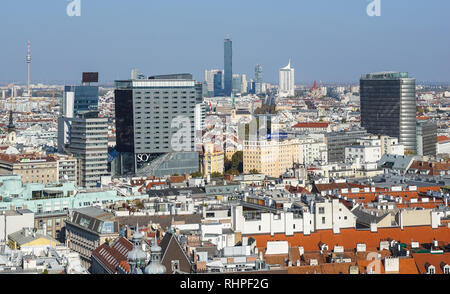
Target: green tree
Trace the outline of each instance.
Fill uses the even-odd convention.
[[[252,169],[248,172],[251,174],[257,174],[260,172],[256,169]]]
[[[190,174],[192,178],[197,178],[202,177],[202,176],[201,172],[195,172]]]
[[[218,172],[214,172],[212,173],[211,174],[211,178],[218,178],[224,176],[220,173]]]
[[[237,152],[233,154],[231,162],[232,162],[231,169],[236,170],[240,173],[244,172],[243,171],[243,151],[237,151]]]

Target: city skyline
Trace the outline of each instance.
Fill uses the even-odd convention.
[[[324,0],[311,2],[285,1],[274,6],[273,2],[259,1],[257,6],[251,1],[240,6],[234,1],[228,7],[221,3],[198,1],[194,4],[177,1],[170,3],[127,3],[134,16],[122,10],[123,2],[117,1],[82,2],[81,15],[71,17],[66,14],[66,7],[69,2],[62,2],[54,5],[24,1],[6,2],[0,22],[3,26],[16,28],[6,31],[4,37],[8,44],[0,49],[2,67],[8,69],[0,74],[0,82],[26,83],[26,43],[31,40],[33,62],[30,82],[53,82],[68,83],[79,80],[74,73],[84,71],[99,71],[103,82],[128,78],[131,69],[136,68],[149,75],[182,72],[191,72],[196,80],[201,81],[205,69],[223,67],[223,52],[222,41],[228,34],[233,42],[233,72],[245,74],[252,79],[254,65],[259,64],[263,65],[265,82],[276,84],[278,80],[278,69],[290,58],[297,72],[295,83],[311,83],[315,80],[331,83],[357,83],[361,73],[385,71],[405,71],[415,76],[418,82],[449,82],[450,70],[445,65],[450,61],[444,36],[449,27],[444,21],[446,7],[450,7],[449,3],[440,0],[440,9],[423,1],[409,1],[383,2],[382,13],[380,17],[369,17],[366,13],[367,1],[351,1],[344,6],[339,3]],[[156,10],[162,12],[149,19],[144,14]],[[159,15],[171,14],[170,24]],[[144,25],[148,30],[148,35],[141,32]],[[116,22],[117,17],[121,17],[127,22]],[[213,11],[221,11],[220,16]]]

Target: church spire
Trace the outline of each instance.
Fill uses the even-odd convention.
[[[13,120],[13,112],[14,111],[10,110],[9,119],[9,123],[7,127],[8,129],[8,133],[10,133],[14,131],[15,131],[15,126]]]

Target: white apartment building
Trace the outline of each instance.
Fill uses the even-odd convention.
[[[386,136],[380,136],[381,144],[381,155],[385,154],[385,153],[389,154],[398,155],[404,155],[404,152],[405,148],[403,144],[399,144],[398,138]]]
[[[378,161],[381,157],[381,141],[378,137],[374,136],[369,136],[358,140],[359,145],[353,145],[345,147],[345,162],[348,163],[353,163],[353,162],[362,164],[367,163],[373,163]]]
[[[294,84],[295,80],[294,73],[294,68],[291,67],[290,60],[287,66],[280,69],[279,74],[279,96],[282,97],[287,97],[294,96],[295,92],[294,91]]]
[[[281,211],[277,214],[268,212],[256,214],[252,217],[245,217],[242,206],[237,206],[233,207],[231,216],[232,222],[232,228],[234,232],[240,232],[244,235],[259,234],[284,234],[291,237],[294,233],[303,233],[306,235],[319,230],[327,230],[332,229],[335,234],[339,233],[342,228],[355,228],[356,224],[356,216],[344,205],[338,199],[326,200],[322,202],[313,203],[312,213],[306,208],[301,215],[296,215],[292,212]]]
[[[450,154],[450,139],[446,136],[438,136],[437,141],[437,154]]]
[[[316,161],[320,162],[322,164],[326,164],[328,161],[328,156],[327,147],[326,143],[318,141],[316,141],[312,139],[308,139],[303,141],[301,145],[303,158],[302,156],[302,163],[308,165],[312,164]]]

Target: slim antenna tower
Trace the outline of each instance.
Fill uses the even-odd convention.
[[[30,41],[28,41],[27,52],[26,63],[27,61],[27,94],[30,99],[31,99],[32,95],[31,93],[30,82],[30,73],[31,55],[31,46]]]

